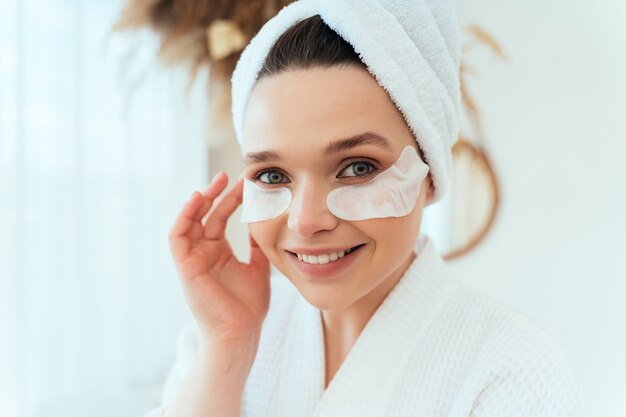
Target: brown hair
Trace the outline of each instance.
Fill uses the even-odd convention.
[[[291,70],[318,67],[326,68],[333,66],[356,66],[367,69],[352,46],[326,24],[318,14],[305,19],[293,25],[279,37],[268,53],[263,66],[258,76],[258,80],[268,76]]]

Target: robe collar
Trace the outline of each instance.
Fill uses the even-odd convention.
[[[321,311],[310,304],[298,292],[293,314],[294,319],[288,325],[288,336],[282,348],[276,378],[273,378],[271,399],[266,416],[287,416],[320,417],[381,416],[390,408],[396,388],[395,384],[401,379],[411,352],[423,341],[423,335],[433,317],[441,310],[453,291],[447,264],[435,250],[431,240],[427,235],[421,234],[414,247],[417,256],[371,317],[325,390],[325,357],[323,324]]]

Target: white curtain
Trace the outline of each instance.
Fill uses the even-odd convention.
[[[160,70],[154,61],[156,41],[147,34],[110,37],[108,33],[122,6],[121,1],[55,0],[0,0],[0,416],[9,417],[138,416],[150,408],[159,397],[158,388],[174,357],[174,341],[180,325],[190,318],[168,249],[167,234],[177,212],[194,189],[201,189],[207,181],[206,94],[203,73],[187,94],[184,71]],[[121,58],[137,41],[144,49],[125,67]]]

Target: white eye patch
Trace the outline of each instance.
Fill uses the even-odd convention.
[[[374,218],[395,217],[401,217],[410,213],[413,209],[420,193],[421,183],[426,176],[429,168],[419,157],[415,149],[407,145],[403,150],[398,160],[390,167],[368,182],[340,187],[333,190],[328,194],[327,199],[328,208],[335,216],[345,220],[362,220]]]
[[[337,217],[346,220],[364,220],[373,218],[400,217],[407,215],[412,211],[419,196],[422,181],[427,175],[429,168],[419,157],[414,147],[406,145],[397,161],[390,167],[366,183],[342,186],[331,191],[327,196],[327,205],[330,212]],[[285,187],[269,189],[263,188],[251,181],[244,179],[241,224],[266,220],[279,216],[289,207],[292,197],[291,191]]]
[[[285,211],[290,205],[292,194],[288,188],[284,187],[269,189],[262,188],[254,183],[254,182],[244,178],[243,194],[242,199],[242,212],[240,220],[241,223],[246,223],[262,221],[277,217]]]

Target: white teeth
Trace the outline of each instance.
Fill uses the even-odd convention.
[[[326,264],[337,260],[343,257],[352,251],[349,249],[345,251],[341,251],[333,253],[320,255],[317,256],[313,255],[296,254],[298,259],[306,263],[313,264]]]

